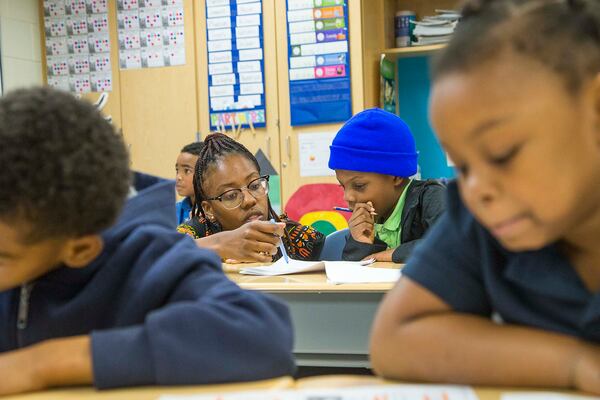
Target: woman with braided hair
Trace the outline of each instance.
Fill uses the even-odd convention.
[[[574,388],[600,395],[600,0],[473,0],[467,2],[453,38],[436,62],[430,107],[432,123],[443,146],[457,167],[457,179],[448,186],[448,210],[408,260],[397,286],[387,294],[376,317],[371,338],[371,359],[376,372],[388,378],[474,384]]]
[[[207,136],[195,168],[193,183],[196,201],[192,211],[192,217],[178,227],[178,231],[194,237],[199,246],[212,249],[218,253],[223,260],[242,262],[268,262],[277,260],[282,256],[278,248],[281,239],[290,258],[302,260],[318,260],[324,243],[324,235],[310,227],[301,225],[288,219],[285,215],[279,216],[273,210],[268,199],[269,177],[261,175],[258,161],[247,148],[226,135],[217,133]]]

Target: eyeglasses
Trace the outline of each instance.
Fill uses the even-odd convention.
[[[221,202],[226,209],[234,209],[238,207],[242,204],[244,198],[243,189],[245,189],[256,199],[263,197],[268,194],[269,188],[269,175],[264,175],[250,182],[246,187],[238,189],[232,189],[224,192],[216,197],[208,198],[205,200],[217,200]]]

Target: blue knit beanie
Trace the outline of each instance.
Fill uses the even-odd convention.
[[[330,148],[329,168],[335,170],[344,170],[377,173],[401,177],[410,177],[417,172],[417,153],[414,139],[409,128],[404,121],[394,114],[377,108],[362,111],[351,118],[337,133]]]

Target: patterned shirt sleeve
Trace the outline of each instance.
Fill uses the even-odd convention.
[[[287,219],[283,219],[286,223],[286,236],[284,239],[284,244],[289,256],[294,259],[301,260],[315,261],[320,259],[320,255],[325,241],[325,236],[310,226],[302,225],[294,221]]]
[[[188,235],[196,239],[205,237],[209,235],[209,231],[207,227],[206,223],[203,217],[199,217],[195,218],[191,218],[187,220],[181,224],[177,227],[177,232]]]

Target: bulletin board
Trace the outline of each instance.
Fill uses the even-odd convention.
[[[48,84],[53,87],[77,93],[102,92],[112,91],[113,82],[111,68],[108,0],[43,0],[43,22],[45,37],[45,61]]]
[[[347,121],[352,115],[352,101],[350,69],[348,8],[346,0],[287,0],[288,54],[290,111],[292,126],[338,122]]]
[[[109,37],[111,45],[109,53],[112,77],[112,91],[103,112],[111,117],[116,129],[122,132],[131,154],[132,168],[167,178],[174,176],[174,159],[183,145],[195,141],[198,135],[203,138],[218,127],[211,123],[209,103],[209,61],[207,22],[216,16],[207,17],[207,1],[182,0],[184,46],[186,56],[185,65],[151,68],[120,68],[118,0],[108,0]],[[264,88],[261,98],[265,118],[263,124],[256,119],[255,130],[244,124],[241,134],[234,136],[254,154],[261,150],[281,176],[273,175],[272,190],[276,193],[275,178],[281,177],[281,200],[283,204],[298,187],[307,183],[327,181],[332,182],[335,178],[318,176],[300,176],[297,133],[334,132],[338,124],[293,127],[290,122],[289,87],[288,79],[289,69],[286,14],[287,3],[280,0],[228,0],[229,20],[234,23],[230,29],[233,38],[237,39],[236,24],[240,15],[255,15],[239,13],[240,6],[247,5],[241,12],[246,13],[256,9],[252,3],[260,3],[261,9],[258,38],[264,59],[260,60],[261,77]],[[354,40],[349,45],[348,54],[352,53],[352,104],[357,112],[362,108],[362,49],[360,40]],[[347,0],[349,12],[343,20],[352,37],[360,39],[361,25],[360,0]],[[46,60],[45,31],[41,31],[43,77],[48,81]],[[137,0],[139,6],[159,5],[153,0]],[[162,6],[173,10],[175,0],[161,0]],[[41,27],[44,23],[43,0],[39,0]],[[99,94],[89,93],[82,96],[96,102]],[[237,65],[232,61],[232,72],[238,75]],[[88,5],[103,0],[85,0]],[[232,134],[231,127],[227,125],[227,133]],[[236,122],[243,122],[241,116]]]
[[[117,19],[119,2],[115,0],[82,0],[88,8],[104,1],[107,5],[110,47],[110,70],[112,74],[112,90],[109,94],[107,104],[102,110],[105,115],[110,117],[117,131],[122,133],[129,150],[133,169],[167,178],[174,177],[174,159],[184,145],[194,141],[198,132],[198,109],[196,85],[195,39],[194,20],[195,10],[194,6],[195,0],[151,0],[143,0],[120,2],[134,8],[137,3],[138,18],[140,12],[147,17],[153,17],[141,9],[160,8],[162,19],[162,32],[181,31],[179,27],[183,26],[183,36],[187,39],[181,42],[187,56],[184,65],[151,68],[121,69],[119,63],[119,23]],[[46,40],[49,36],[43,28],[40,33],[43,53],[42,61],[44,77],[48,83],[52,80],[48,73]],[[45,4],[62,4],[59,0],[39,0],[40,14],[40,26],[44,26]],[[81,96],[93,102],[98,100],[99,95],[94,92]],[[75,4],[75,0],[61,0],[65,7],[64,15],[69,16],[69,11],[66,6],[70,3]],[[147,26],[146,21],[140,25],[141,30]]]
[[[261,0],[206,0],[206,31],[208,62],[209,102],[209,117],[211,129],[222,131],[231,127],[233,131],[241,126],[253,128],[266,126],[266,112],[265,101],[263,13]]]
[[[119,48],[119,65],[121,69],[152,68],[185,65],[186,61],[184,20],[185,14],[182,0],[117,0],[117,13]]]

